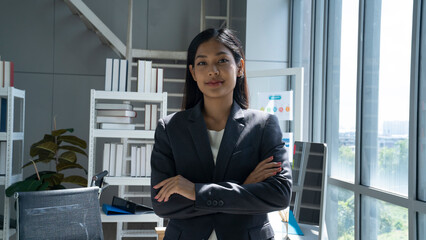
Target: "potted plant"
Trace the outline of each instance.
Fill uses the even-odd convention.
[[[67,132],[73,132],[72,128],[68,129],[53,130],[50,134],[45,134],[42,140],[33,144],[30,149],[30,156],[34,159],[24,165],[23,168],[32,165],[36,173],[28,177],[25,180],[14,183],[6,189],[6,194],[8,197],[13,196],[14,192],[27,191],[35,191],[59,189],[64,189],[65,187],[61,183],[70,183],[85,187],[87,184],[87,179],[81,176],[74,175],[66,176],[62,173],[64,170],[76,168],[81,169],[87,174],[87,171],[84,167],[77,163],[77,155],[80,154],[87,157],[85,150],[88,147],[85,141],[73,135],[63,135]],[[49,163],[54,160],[56,171],[46,171],[38,172],[36,164],[41,162],[45,163]]]

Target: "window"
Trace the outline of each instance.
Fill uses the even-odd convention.
[[[327,64],[328,104],[327,120],[329,118],[329,123],[327,128],[329,151],[331,162],[330,176],[347,181],[353,182],[354,178],[356,119],[357,67],[358,14],[354,9],[359,9],[358,2],[353,1],[331,0],[330,5],[329,19],[330,19],[329,31],[328,66]]]
[[[387,0],[385,1],[365,1],[365,11],[363,84],[362,127],[362,166],[361,181],[363,185],[374,187],[404,195],[408,195],[408,126],[409,118],[411,51],[412,21],[413,2],[406,0],[403,5],[397,0]]]
[[[325,203],[326,209],[323,239],[424,239],[426,235],[426,141],[426,19],[426,5],[424,1],[414,0],[401,1],[397,0],[359,0],[330,0],[325,3],[325,57],[326,69],[324,79],[326,86],[326,98],[325,141],[328,146],[329,159],[328,182]]]

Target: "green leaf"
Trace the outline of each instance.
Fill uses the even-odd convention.
[[[52,131],[52,135],[55,136],[59,136],[67,132],[71,132],[71,134],[74,130],[73,128],[69,128],[67,129],[61,129]]]
[[[87,153],[83,150],[77,147],[68,145],[66,146],[60,146],[59,149],[63,149],[72,151],[78,153],[79,153],[87,157]]]
[[[47,138],[45,134],[45,138],[42,140],[31,145],[30,150],[30,156],[35,157],[33,156],[40,154],[38,153],[45,151],[42,149],[38,148],[36,148],[40,145],[47,142],[53,142],[54,144],[54,139],[48,139],[48,136]]]
[[[52,171],[41,171],[40,173],[39,171],[40,179],[43,180],[46,176],[48,177],[49,175],[56,174],[56,172]],[[26,178],[25,180],[33,179],[34,180],[38,180],[37,175],[36,173]]]
[[[61,161],[56,167],[56,169],[58,172],[66,169],[75,168],[79,168],[84,170],[87,175],[87,170],[82,166],[80,164],[67,162],[68,161]]]
[[[47,182],[43,182],[43,183],[37,190],[39,191],[48,190],[49,186],[49,183]]]
[[[40,158],[33,161],[37,164],[39,162],[48,163],[53,160],[55,159],[53,158]],[[33,165],[32,161],[29,162],[22,166],[22,168],[32,165],[30,166],[34,166]]]
[[[36,148],[43,149],[55,154],[56,153],[58,149],[58,145],[56,143],[52,142],[46,142],[44,143],[43,143],[37,146]]]
[[[87,147],[87,142],[75,136],[65,135],[67,136],[60,136],[59,135],[58,140],[73,144],[74,145],[80,146],[81,148],[86,149]]]
[[[59,158],[60,160],[64,160],[72,163],[75,163],[77,160],[76,154],[72,151],[69,151],[62,153]]]
[[[85,187],[87,187],[87,179],[83,177],[79,176],[77,176],[73,175],[75,176],[71,176],[65,177],[62,181],[62,182],[66,182],[71,183]]]
[[[58,173],[54,173],[56,174],[53,174],[45,178],[41,178],[44,180],[48,182],[50,187],[61,184],[61,182],[62,182],[64,178],[64,174]]]
[[[36,191],[42,184],[44,182],[37,180],[32,179],[28,179],[26,180],[17,182],[8,187],[5,192],[6,194],[6,196],[11,197],[16,192]]]

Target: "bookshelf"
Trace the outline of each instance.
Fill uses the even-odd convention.
[[[96,149],[96,140],[100,138],[113,139],[119,139],[123,145],[123,162],[129,161],[129,144],[136,143],[143,144],[147,143],[154,144],[154,130],[139,130],[138,127],[134,130],[111,130],[99,129],[96,120],[96,103],[106,102],[138,104],[136,103],[153,104],[159,104],[159,118],[167,116],[167,93],[151,93],[129,92],[100,91],[92,89],[90,103],[90,123],[89,142],[88,165],[88,180],[95,174],[96,162],[100,163],[102,158],[102,149]],[[123,229],[123,223],[125,224],[134,222],[139,223],[149,222],[150,223],[156,223],[157,227],[163,227],[163,219],[152,213],[147,214],[125,215],[113,215],[107,216],[101,210],[101,216],[102,222],[113,222],[117,223],[117,240],[126,237],[156,237],[157,235],[154,229],[150,230],[133,230]],[[130,191],[129,188],[137,186],[150,186],[150,177],[112,176],[108,176],[104,178],[106,183],[113,186],[118,186],[118,197],[127,199],[132,198],[150,198],[150,192],[138,191]],[[96,159],[96,152],[101,156]],[[138,111],[144,111],[143,109],[137,108]],[[140,128],[142,124],[137,124]]]
[[[7,108],[5,111],[3,108],[1,112],[6,114],[6,132],[0,132],[0,141],[6,142],[6,151],[5,174],[0,175],[0,185],[3,185],[5,189],[14,183],[23,179],[23,171],[21,167],[23,164],[24,148],[24,134],[25,112],[25,91],[17,89],[13,87],[9,87],[5,88],[0,88],[0,98],[7,100]],[[2,239],[8,239],[16,233],[16,229],[10,228],[10,223],[11,203],[10,199],[3,194],[4,202],[3,221],[3,225],[0,231],[0,235]],[[18,153],[19,159],[14,159],[14,154]],[[20,145],[15,145],[16,142],[20,142]],[[17,169],[17,173],[13,171]],[[19,149],[15,149],[19,147]]]

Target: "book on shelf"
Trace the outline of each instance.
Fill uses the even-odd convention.
[[[143,176],[142,177],[146,176],[146,145],[142,146],[140,148],[141,151],[140,152],[139,158],[140,156],[140,172],[139,176]]]
[[[146,177],[150,177],[151,175],[151,159],[152,149],[153,145],[149,144],[146,144],[146,149],[145,166],[146,166],[145,169],[145,175]]]
[[[151,61],[139,60],[138,63],[137,83],[137,92],[147,92],[151,89],[149,87],[147,88],[146,86],[148,80],[151,79],[151,75],[152,63]]]
[[[111,103],[96,103],[95,108],[97,110],[129,110],[129,111],[133,110],[133,106],[131,104],[121,103],[123,104]]]
[[[123,110],[97,110],[97,116],[108,116],[125,117],[136,117],[136,115],[137,115],[135,111]]]
[[[162,93],[163,91],[163,84],[164,80],[163,75],[163,69],[159,68],[157,71],[157,87],[156,92],[158,93]]]
[[[111,176],[115,176],[116,160],[116,148],[117,144],[115,143],[111,143],[110,154],[110,165],[109,163],[110,169],[112,171],[109,171],[110,175]]]
[[[119,89],[119,81],[120,59],[113,59],[113,67],[112,84],[112,91],[118,91]]]
[[[103,161],[103,170],[107,170],[110,174],[111,175],[110,163],[110,159],[111,145],[110,143],[106,143],[104,144]]]
[[[104,116],[97,116],[96,118],[96,122],[99,123],[124,123],[128,124],[132,123],[132,118],[128,117],[122,117]]]
[[[6,155],[7,147],[6,149],[7,143],[5,141],[1,141],[0,144],[0,175],[5,175],[6,173]]]
[[[151,107],[151,119],[150,124],[151,122],[150,128],[151,130],[155,130],[157,126],[157,122],[158,108],[156,104],[152,104]]]
[[[109,58],[106,59],[105,82],[105,91],[112,91],[112,84],[113,66],[113,59]]]
[[[144,126],[145,124],[145,130],[150,130],[151,128],[151,104],[145,104],[145,121]]]
[[[100,123],[100,129],[109,130],[135,130],[136,126],[135,124],[130,124],[112,123]]]
[[[123,144],[117,144],[116,147],[116,161],[115,172],[115,176],[122,176],[123,166]],[[114,170],[113,168],[112,170]]]
[[[7,124],[7,99],[5,98],[1,98],[0,103],[0,132],[6,132]]]
[[[152,66],[152,62],[150,61],[145,61],[144,78],[144,92],[147,93],[151,92],[151,82]]]
[[[150,84],[151,88],[149,92],[155,93],[156,92],[157,84],[157,70],[159,69],[155,68],[152,68],[151,77],[151,82]]]
[[[1,86],[3,88],[11,86],[12,88],[14,85],[14,66],[13,62],[7,61],[0,61],[0,65],[2,65],[2,69]]]
[[[118,91],[123,92],[127,91],[126,90],[127,84],[127,75],[128,71],[127,60],[123,59],[118,60],[120,61],[119,79],[119,84]]]
[[[141,148],[139,147],[137,147],[136,152],[136,157],[135,155],[136,161],[136,175],[134,176],[140,177],[142,173],[141,170],[141,165],[142,161],[141,156]]]
[[[120,215],[133,214],[129,212],[116,207],[111,205],[107,204],[104,203],[102,206],[102,211],[107,215]]]
[[[131,146],[131,157],[130,172],[130,176],[135,177],[136,175],[136,169],[137,161],[136,163],[137,146]]]

